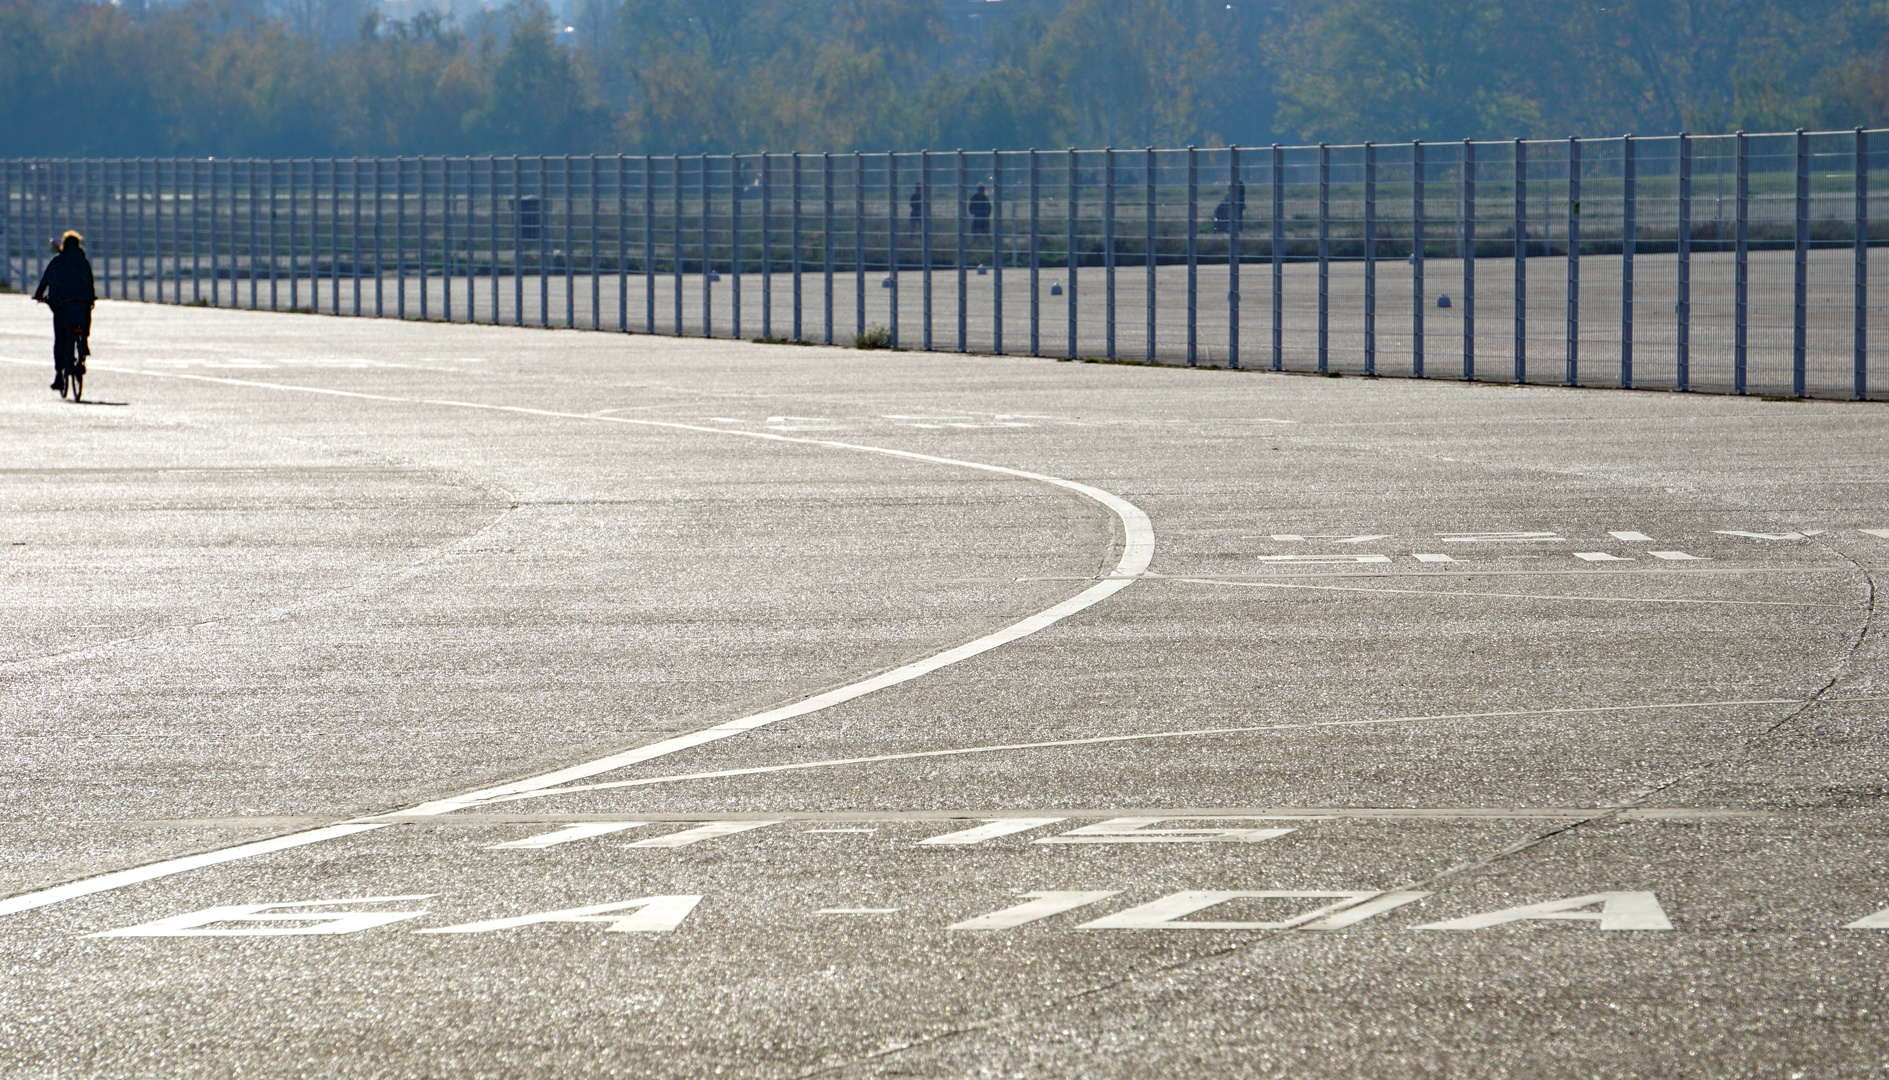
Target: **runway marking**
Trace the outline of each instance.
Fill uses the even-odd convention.
[[[1889,907],[1846,925],[1843,929],[1889,929]]]
[[[85,935],[89,938],[153,937],[309,936],[351,934],[426,915],[427,911],[353,911],[333,910],[334,905],[373,904],[427,900],[439,894],[406,895],[333,899],[309,901],[218,906],[124,928]],[[274,923],[278,922],[314,923],[302,926],[269,926],[238,929],[209,928],[216,923]]]
[[[1292,541],[1327,540],[1333,543],[1355,544],[1391,538],[1392,534],[1272,534],[1270,538],[1275,541]]]
[[[889,914],[899,912],[899,908],[836,907],[835,907],[818,909],[813,914],[820,915],[850,915]]]
[[[1035,844],[1091,844],[1231,842],[1258,843],[1294,832],[1294,828],[1190,828],[1151,830],[1147,827],[1173,818],[1149,817],[1124,817],[1078,828],[1058,835],[1036,839]]]
[[[1610,531],[1608,535],[1625,542],[1653,542],[1653,538],[1643,533],[1635,531]]]
[[[1821,534],[1824,530],[1811,530],[1807,532],[1788,532],[1776,534],[1738,530],[1715,530],[1716,534],[1739,537],[1776,541],[1787,541],[1804,540],[1812,536]]]
[[[485,933],[547,923],[587,923],[606,924],[606,933],[644,933],[667,932],[677,929],[702,899],[703,895],[664,895],[641,897],[633,900],[542,912],[516,917],[482,921],[414,931],[418,934],[462,934]],[[619,914],[630,909],[636,909],[632,915]]]
[[[1511,908],[1455,919],[1415,926],[1413,930],[1442,931],[1478,930],[1519,921],[1556,920],[1598,922],[1600,930],[1669,930],[1673,928],[1654,893],[1645,890],[1597,893]],[[1600,911],[1589,910],[1598,906]]]
[[[385,827],[381,824],[360,823],[330,826],[190,856],[166,860],[14,896],[0,901],[0,916],[30,910],[71,899],[117,889],[174,874],[332,840]]]
[[[920,845],[970,846],[1001,837],[1059,823],[1067,819],[1058,817],[1025,817],[989,821],[982,825],[918,841]]]
[[[1138,581],[1151,564],[1155,537],[1147,514],[1128,501],[1102,489],[1047,474],[903,450],[768,432],[447,399],[417,398],[213,376],[94,365],[95,371],[406,405],[423,405],[744,438],[856,452],[973,470],[1047,484],[1080,494],[1110,510],[1123,529],[1123,549],[1113,573],[1071,598],[999,630],[953,648],[792,704],[554,771],[397,811],[402,816],[442,814],[505,796],[542,790],[737,735],[781,721],[807,715],[914,679],[1026,637],[1089,608]],[[360,832],[377,825],[366,820],[117,872],[0,900],[0,915],[10,914],[159,877]],[[33,367],[33,362],[0,355],[0,362]]]
[[[1757,706],[1798,706],[1847,702],[1873,702],[1885,700],[1881,695],[1868,697],[1803,699],[1754,699],[1705,702],[1525,710],[1508,710],[1478,713],[1444,714],[1174,730],[1023,743],[1002,744],[707,771],[565,787],[553,792],[522,792],[492,802],[511,802],[530,798],[690,781],[776,773],[842,766],[976,754],[1095,745],[1158,739],[1458,720],[1501,719],[1533,716],[1586,715],[1603,713]]]
[[[1076,930],[1170,929],[1278,931],[1292,929],[1336,915],[1350,906],[1373,900],[1373,909],[1367,914],[1356,915],[1344,926],[1430,895],[1422,891],[1402,893],[1262,890],[1217,891],[1183,891],[1107,916],[1077,925]],[[1297,899],[1330,901],[1309,911],[1287,919],[1266,921],[1181,921],[1183,917],[1236,899]]]
[[[1520,543],[1565,542],[1564,538],[1552,532],[1470,532],[1468,533],[1439,533],[1435,535],[1446,543],[1467,543],[1476,542],[1499,543]]]
[[[876,835],[878,828],[864,828],[842,827],[840,828],[824,828],[803,830],[805,834],[855,834]]]
[[[1426,588],[1410,589],[1385,587],[1320,585],[1293,582],[1253,581],[1162,575],[1155,580],[1178,583],[1220,585],[1240,588],[1291,589],[1413,595],[1437,597],[1470,597],[1537,600],[1574,601],[1605,603],[1690,604],[1737,606],[1771,606],[1801,608],[1849,609],[1852,605],[1827,604],[1796,601],[1741,600],[1708,598],[1678,598],[1569,595],[1565,594],[1517,594],[1461,590],[1453,588]]]
[[[1680,551],[1662,551],[1654,550],[1647,553],[1656,558],[1667,561],[1707,561],[1699,557]]]
[[[1437,553],[1414,553],[1413,558],[1422,563],[1452,563],[1457,561],[1448,555]]]
[[[618,832],[649,824],[643,821],[624,821],[618,822],[572,824],[558,831],[503,843],[488,845],[488,850],[540,849]]]
[[[625,846],[632,848],[673,848],[687,846],[704,841],[780,824],[780,819],[760,820],[725,820],[709,822],[688,830],[633,842]]]
[[[1588,562],[1613,562],[1632,561],[1631,559],[1623,558],[1607,552],[1574,552],[1575,558]]]
[[[1889,529],[1859,529],[1860,532],[1881,538],[1889,539]]]
[[[1257,555],[1259,561],[1267,563],[1328,564],[1353,564],[1388,563],[1392,561],[1390,556],[1381,554],[1361,555],[1309,555]]]
[[[971,931],[983,931],[1007,929],[1048,918],[1115,896],[1120,890],[1100,891],[1048,891],[1023,893],[1031,900],[995,912],[949,925],[948,930]]]

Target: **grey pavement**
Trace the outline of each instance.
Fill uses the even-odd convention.
[[[1104,1077],[1861,1077],[1886,1069],[1889,657],[1875,583],[1889,561],[1889,442],[1880,405],[1268,374],[100,304],[85,405],[50,394],[44,310],[0,296],[0,743],[6,770],[0,822],[0,1076],[29,1078]]]

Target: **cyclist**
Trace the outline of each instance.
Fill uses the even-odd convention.
[[[68,371],[83,374],[83,359],[89,352],[85,339],[89,333],[92,309],[96,300],[93,272],[82,247],[82,235],[69,229],[61,237],[58,254],[47,265],[33,299],[51,306],[54,322],[54,345],[55,377],[51,388],[65,395]]]

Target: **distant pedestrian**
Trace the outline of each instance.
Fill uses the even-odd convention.
[[[924,202],[922,186],[915,186],[909,200],[910,212],[909,216],[912,221],[918,221],[922,219]]]
[[[990,230],[990,222],[993,210],[991,201],[983,185],[979,184],[969,199],[968,207],[972,222],[972,234],[988,234]]]
[[[1230,204],[1231,218],[1236,225],[1243,225],[1246,202],[1246,189],[1243,181],[1236,176],[1229,187],[1228,200]]]
[[[53,349],[56,376],[50,388],[64,395],[68,370],[83,371],[83,358],[90,354],[86,339],[89,334],[92,310],[96,300],[93,272],[82,247],[82,235],[69,229],[61,237],[59,253],[48,263],[33,297],[35,301],[46,303],[52,310],[54,325]]]
[[[1213,213],[1213,232],[1223,234],[1229,231],[1231,216],[1231,203],[1229,198],[1223,197],[1215,207]]]

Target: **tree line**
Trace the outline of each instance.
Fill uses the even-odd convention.
[[[0,153],[9,156],[304,156],[1065,147],[1527,137],[1873,126],[1889,123],[1889,3],[1873,0],[743,0],[512,0],[502,6],[425,7],[419,0],[118,0],[0,0]]]

